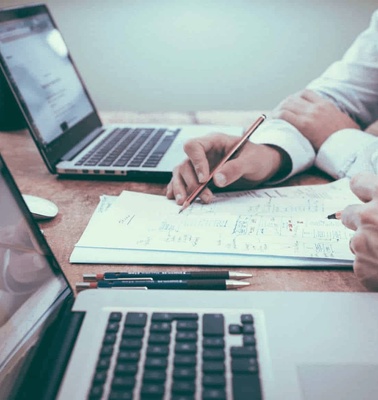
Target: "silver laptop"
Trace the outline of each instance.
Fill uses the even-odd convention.
[[[219,291],[130,290],[97,289],[80,292],[76,299],[45,239],[31,215],[4,161],[0,155],[0,399],[58,399],[62,400],[105,399],[192,399],[339,400],[376,400],[378,391],[378,293],[355,293]]]
[[[216,131],[220,131],[234,135],[240,135],[243,131],[242,127],[188,125],[184,126],[128,125],[103,126],[93,103],[73,61],[68,49],[57,26],[45,5],[27,6],[0,10],[0,67],[22,111],[31,134],[50,172],[65,175],[83,174],[88,175],[126,176],[130,179],[141,180],[166,180],[170,178],[173,168],[185,158],[183,143],[190,139]]]

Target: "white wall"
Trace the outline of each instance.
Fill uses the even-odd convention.
[[[299,89],[322,72],[330,63],[340,57],[358,33],[367,26],[372,12],[378,5],[377,0],[169,0],[46,0],[48,5],[67,42],[76,63],[99,110],[178,111],[225,109],[269,109],[275,106],[282,98]],[[36,1],[0,0],[0,6],[34,3]]]

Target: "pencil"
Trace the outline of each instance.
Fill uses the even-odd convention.
[[[331,214],[327,216],[327,219],[335,219],[340,220],[342,215],[342,213],[343,212],[339,211],[338,212]]]
[[[245,132],[238,143],[230,149],[230,150],[213,170],[210,174],[208,180],[200,185],[187,197],[182,206],[178,213],[180,213],[190,206],[193,202],[198,196],[205,188],[210,182],[217,171],[241,149],[253,133],[261,124],[267,118],[263,113]]]

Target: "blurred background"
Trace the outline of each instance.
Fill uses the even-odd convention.
[[[75,62],[98,109],[102,111],[166,111],[271,109],[286,96],[302,88],[311,80],[318,76],[332,62],[340,58],[360,31],[367,27],[372,13],[378,7],[377,0],[149,0],[46,0],[47,4],[67,43]],[[0,0],[0,7],[37,3],[36,1]]]

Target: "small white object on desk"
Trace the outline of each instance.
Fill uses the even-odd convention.
[[[46,220],[54,218],[58,213],[58,208],[52,201],[36,196],[23,194],[24,200],[35,219],[40,220]]]

